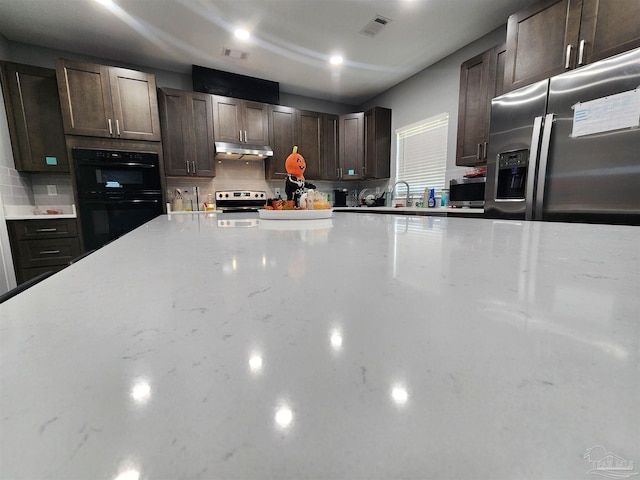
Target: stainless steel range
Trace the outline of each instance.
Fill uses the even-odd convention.
[[[215,193],[216,203],[216,209],[223,211],[256,211],[265,205],[267,198],[266,192],[262,191],[240,190],[232,190],[228,191],[218,191]]]

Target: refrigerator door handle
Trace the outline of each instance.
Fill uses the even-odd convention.
[[[553,125],[555,121],[555,114],[547,114],[545,118],[542,139],[542,143],[540,153],[540,158],[537,176],[537,183],[534,213],[534,220],[542,220],[543,216],[543,207],[546,182],[546,173],[548,162],[550,144]]]
[[[525,220],[533,220],[533,209],[536,166],[538,160],[538,156],[543,120],[543,116],[537,116],[534,120],[533,129],[530,146],[530,156],[527,171],[527,181],[525,199]]]

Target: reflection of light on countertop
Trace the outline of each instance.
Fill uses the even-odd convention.
[[[266,267],[267,264],[267,260],[266,255],[263,255],[262,258],[262,266],[265,267]]]
[[[408,400],[408,391],[404,386],[400,385],[394,385],[391,391],[391,396],[393,400],[398,406],[402,406],[406,404]]]
[[[141,404],[145,404],[149,400],[151,393],[151,389],[150,384],[146,381],[138,381],[133,387],[131,392],[131,396],[136,403]]]
[[[331,333],[330,340],[332,348],[337,351],[341,349],[343,344],[343,337],[340,331],[334,329]]]
[[[286,405],[281,405],[277,410],[275,416],[275,421],[277,425],[281,428],[285,429],[289,427],[293,420],[293,411]]]
[[[252,373],[256,374],[261,372],[262,370],[263,365],[263,361],[262,357],[258,354],[256,353],[252,353],[249,359],[249,367]]]
[[[136,470],[132,469],[129,469],[118,474],[118,476],[113,480],[138,480],[140,476],[140,472]]]

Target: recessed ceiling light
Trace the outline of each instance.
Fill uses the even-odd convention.
[[[240,29],[236,29],[234,33],[236,37],[242,40],[247,40],[250,38],[250,34],[248,30],[242,29],[238,28]]]
[[[343,62],[343,57],[339,55],[334,55],[329,60],[332,65],[341,65]]]

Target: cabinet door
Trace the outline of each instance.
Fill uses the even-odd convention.
[[[323,165],[322,178],[326,180],[335,180],[340,178],[339,149],[339,116],[331,114],[321,114],[323,128],[322,137],[323,152],[322,150]]]
[[[69,169],[55,70],[11,63],[2,64],[2,82],[6,95],[5,104],[16,169],[27,172],[46,172],[67,173]]]
[[[509,17],[507,25],[507,54],[505,64],[505,77],[504,86],[506,92],[558,74],[574,66],[576,57],[581,15],[582,0],[544,0],[531,7]]]
[[[593,0],[583,0],[582,19],[580,30],[580,42],[578,46],[578,65],[590,63],[640,46],[640,2],[636,0],[617,0],[613,1]]]
[[[56,73],[64,126],[65,134],[105,137],[113,137],[115,125],[112,116],[112,108],[109,82],[108,67],[104,66],[56,59]]]
[[[391,110],[386,108],[376,107],[365,112],[364,117],[364,157],[365,167],[364,172],[365,178],[390,178],[390,157],[391,135]]]
[[[202,177],[211,177],[215,176],[215,163],[214,158],[215,150],[213,136],[213,116],[211,96],[207,94],[193,92],[189,92],[186,96],[187,100],[187,111],[189,142],[191,149],[192,174]]]
[[[322,123],[321,114],[317,112],[302,110],[298,110],[296,114],[296,143],[299,152],[304,158],[306,163],[305,178],[312,182],[322,178],[322,167],[321,163],[322,153]]]
[[[237,99],[218,96],[212,96],[213,106],[214,132],[215,141],[237,143],[243,141],[240,137],[242,128],[241,123],[241,101]]]
[[[364,112],[348,114],[340,115],[340,143],[339,147],[340,155],[340,164],[342,169],[342,179],[362,179],[364,167],[364,146],[363,142],[364,126]]]
[[[489,88],[490,52],[486,51],[461,64],[460,89],[458,120],[458,131],[456,157],[456,165],[474,165],[484,161],[484,146],[487,141],[488,119],[490,113]]]
[[[268,115],[267,104],[247,101],[243,103],[243,121],[242,130],[244,131],[243,138],[243,143],[254,145],[267,145],[269,137],[268,132]]]
[[[284,180],[286,173],[285,163],[287,156],[291,154],[295,141],[295,109],[289,107],[272,105],[269,108],[268,116],[269,120],[269,129],[270,133],[269,144],[273,151],[273,156],[266,160],[266,179],[279,179]]]
[[[156,141],[161,140],[158,113],[155,76],[147,73],[121,68],[109,67],[109,79],[113,110],[114,136],[118,138],[139,140]]]
[[[162,137],[164,155],[165,175],[187,175],[186,165],[189,160],[187,148],[189,136],[187,132],[187,98],[182,91],[170,89],[159,90],[159,105],[160,109]]]

